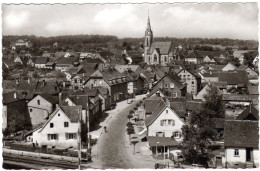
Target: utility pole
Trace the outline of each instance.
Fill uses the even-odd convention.
[[[79,117],[79,122],[78,120],[79,125],[78,132],[78,161],[79,159],[78,163],[79,161],[78,165],[78,169],[81,170],[81,123],[82,115],[81,117],[82,113],[81,112],[83,111],[79,111],[79,107],[78,109]],[[77,95],[77,103],[79,98]]]
[[[88,149],[90,149],[90,136],[89,131],[90,133],[89,119],[89,112],[88,101],[87,103],[87,112],[86,110],[87,114],[87,127],[88,131],[87,131],[88,145]],[[88,98],[87,97],[87,99],[88,99]]]

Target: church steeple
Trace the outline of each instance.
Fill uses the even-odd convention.
[[[150,47],[152,42],[153,37],[153,33],[151,28],[149,14],[149,10],[148,12],[148,16],[147,25],[145,33],[145,38],[144,47]]]

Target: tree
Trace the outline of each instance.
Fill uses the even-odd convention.
[[[206,101],[203,104],[201,109],[192,112],[188,119],[188,123],[182,127],[183,140],[181,144],[182,153],[184,157],[185,162],[190,164],[195,163],[201,164],[207,167],[208,163],[213,158],[212,152],[210,146],[210,142],[215,140],[217,138],[214,124],[214,118],[224,117],[224,108],[221,100],[221,96],[218,93],[217,87],[210,85],[208,90],[208,94],[204,97]]]
[[[133,116],[132,114],[128,114],[127,117],[129,120],[130,123],[130,119],[134,117]]]

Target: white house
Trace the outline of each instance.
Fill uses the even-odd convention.
[[[78,148],[78,142],[80,125],[81,111],[81,106],[64,106],[62,107],[58,107],[51,115],[48,121],[39,129],[34,132],[33,133],[33,143],[40,147],[45,148],[49,147],[50,148],[74,148],[74,149]]]
[[[46,122],[46,118],[48,118],[53,111],[54,108],[57,103],[58,105],[58,98],[55,97],[49,94],[40,94],[42,95],[38,95],[30,101],[29,101],[27,105],[33,127],[34,127],[45,122]]]
[[[165,154],[166,152],[168,159],[172,154],[175,160],[176,159],[177,159],[181,152],[178,146],[182,139],[182,133],[181,129],[184,124],[185,124],[183,120],[179,117],[177,113],[170,108],[170,104],[167,105],[165,102],[161,101],[159,105],[155,108],[152,114],[148,117],[146,117],[145,124],[147,128],[147,138],[149,142],[149,144],[152,148],[153,153],[158,153],[164,154],[163,152],[163,148],[165,148]],[[157,147],[157,152],[155,147]]]
[[[224,130],[225,130],[224,134],[225,160],[224,162],[227,168],[246,168],[259,167],[259,133],[258,135],[259,129],[259,122],[257,121],[245,120],[226,120],[225,123]]]

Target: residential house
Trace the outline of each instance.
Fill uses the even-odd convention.
[[[249,80],[250,79],[258,79],[258,73],[254,70],[248,66],[244,65],[240,65],[237,69],[238,70],[243,70],[247,72]]]
[[[3,102],[2,115],[3,119],[2,130],[4,130],[7,128],[10,130],[8,131],[13,133],[16,131],[21,131],[21,129],[27,129],[31,127],[31,123],[29,114],[27,106],[27,99],[23,96],[22,96],[18,93],[15,91],[14,91],[7,93],[3,94]]]
[[[170,75],[166,75],[160,79],[153,87],[151,92],[157,91],[159,88],[162,91],[165,96],[173,97],[177,98],[178,97],[182,97],[186,95],[186,84],[181,83],[180,81],[180,77],[176,75],[174,75],[168,76]]]
[[[219,72],[218,75],[219,80],[217,81],[223,82],[227,82],[227,89],[232,88],[230,87],[241,88],[246,88],[249,81],[248,82],[248,77],[246,72],[244,71],[231,71],[229,72]]]
[[[180,143],[182,140],[182,132],[181,128],[185,123],[184,122],[178,115],[175,111],[170,108],[169,104],[164,103],[166,102],[161,102],[155,109],[151,115],[145,119],[145,124],[147,128],[147,139],[154,155],[160,153],[162,154],[166,153],[167,157],[168,158],[173,155],[174,160],[177,160],[178,156],[181,152],[181,151],[178,147]],[[163,148],[165,148],[165,153],[164,151],[163,153]]]
[[[202,106],[202,101],[186,101],[186,107],[187,115],[189,115],[194,111],[199,110]]]
[[[207,84],[201,89],[202,90],[197,93],[199,94],[193,95],[193,99],[196,100],[200,100],[205,101],[205,95],[207,95],[209,90],[210,83],[208,84]],[[222,91],[217,88],[218,94],[218,95],[222,95]]]
[[[46,68],[46,64],[49,62],[49,58],[47,57],[36,57],[35,61],[34,64],[35,62],[35,67],[38,68]]]
[[[121,73],[125,74],[125,75],[127,78],[128,82],[127,84],[128,94],[133,94],[141,92],[144,86],[144,81],[140,74],[142,70],[139,65],[115,65],[115,69],[116,69]]]
[[[188,53],[185,57],[185,61],[186,63],[201,64],[203,63],[203,56],[202,56],[196,51],[192,51],[188,52]]]
[[[46,93],[38,95],[28,102],[27,107],[28,105],[28,109],[30,116],[31,122],[33,127],[36,128],[38,125],[46,122],[48,118],[55,108],[56,104],[58,104],[58,99],[57,95],[56,97]]]
[[[72,58],[66,57],[62,57],[58,59],[57,59],[55,68],[56,70],[65,71],[69,71],[67,70],[75,65],[73,65],[77,60],[77,58],[70,57]]]
[[[225,164],[227,168],[248,168],[259,167],[259,122],[257,121],[245,120],[226,120],[225,123],[224,132],[224,136],[225,158]]]
[[[234,71],[238,68],[237,67],[230,63],[229,63],[223,67],[222,70],[223,71]]]
[[[233,55],[234,57],[239,59],[241,65],[242,64],[244,63],[244,53],[248,52],[248,50],[234,50]]]
[[[64,149],[72,148],[77,149],[78,147],[79,133],[81,117],[81,113],[82,107],[80,106],[61,106],[56,109],[51,115],[48,120],[44,125],[34,132],[33,133],[33,143],[37,145],[36,146],[44,148],[66,148]]]
[[[200,76],[193,71],[186,69],[182,69],[178,74],[178,76],[182,79],[180,80],[184,83],[186,83],[187,93],[189,93],[195,95],[197,94],[200,89],[201,80]]]
[[[90,76],[88,80],[85,84],[84,86],[86,87],[90,87],[94,88],[95,87],[99,87],[108,88],[110,93],[111,100],[111,104],[112,103],[124,100],[126,98],[127,92],[127,80],[125,76],[119,72],[114,68],[110,68],[106,69],[98,69],[92,74]]]
[[[162,71],[160,66],[158,65],[147,65],[144,69],[144,71],[146,71],[150,79],[154,81],[152,82],[155,82],[162,78],[165,74],[166,73]]]

